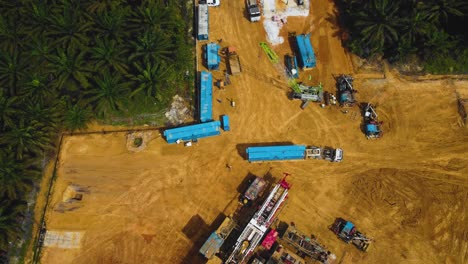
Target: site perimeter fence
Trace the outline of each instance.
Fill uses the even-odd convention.
[[[50,199],[49,200],[52,190],[53,183],[56,178],[56,174],[57,166],[63,141],[64,133],[61,133],[56,155],[54,163],[54,167],[47,191],[45,204],[41,216],[38,226],[37,231],[33,240],[33,256],[32,263],[38,263],[43,241],[40,239],[42,235],[44,224],[45,226],[45,218],[46,210],[48,206]]]

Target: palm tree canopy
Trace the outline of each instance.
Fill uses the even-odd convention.
[[[96,112],[101,116],[105,117],[114,112],[118,110],[124,109],[124,105],[127,100],[130,91],[129,87],[129,83],[125,83],[121,81],[120,75],[116,73],[109,73],[109,71],[105,71],[102,75],[95,80],[96,85],[95,89],[91,89],[86,93],[90,96],[89,98],[89,102],[95,105]]]
[[[43,153],[43,151],[52,147],[50,144],[51,140],[50,135],[50,129],[46,127],[42,124],[37,121],[31,121],[28,123],[22,118],[13,128],[5,133],[0,139],[0,146],[8,148],[15,153],[18,160],[22,160],[27,154],[39,155]]]
[[[26,202],[19,200],[13,200],[3,199],[0,203],[0,254],[7,251],[9,247],[9,242],[15,241],[21,237],[19,235],[21,231],[21,225],[20,221],[27,207]]]
[[[430,1],[425,1],[423,4],[426,18],[432,21],[438,22],[442,24],[447,24],[450,15],[457,16],[463,16],[465,11],[468,9],[468,2],[461,0],[432,0]]]
[[[56,10],[50,19],[51,23],[51,29],[47,34],[55,39],[57,44],[63,48],[70,47],[86,47],[88,43],[89,39],[86,34],[86,33],[90,31],[92,24],[88,19],[83,19],[88,15],[82,11],[78,5],[65,0],[61,8]]]
[[[357,13],[356,16],[357,20],[355,24],[361,30],[363,37],[362,41],[370,46],[374,51],[381,51],[387,41],[388,42],[392,43],[397,41],[399,37],[397,29],[400,25],[397,16],[399,10],[397,5],[394,1],[388,0],[371,0],[366,6],[363,11]]]
[[[21,113],[18,102],[19,97],[9,97],[5,96],[4,91],[0,90],[0,130],[4,130],[6,128],[12,128],[14,125],[14,121]]]
[[[70,105],[65,114],[64,121],[64,125],[66,129],[72,132],[76,131],[77,130],[82,130],[87,128],[87,124],[91,118],[91,112],[86,108],[80,106],[80,105],[76,104],[74,105]]]
[[[108,66],[112,67],[114,69],[123,74],[128,74],[128,67],[125,60],[125,52],[122,46],[119,46],[115,40],[109,40],[105,38],[103,39],[96,39],[96,46],[90,50],[91,54],[91,58],[97,61],[95,65],[95,69],[99,71]]]
[[[57,48],[57,54],[49,56],[50,68],[51,72],[55,73],[56,77],[53,83],[57,89],[63,89],[67,85],[67,89],[73,90],[73,83],[77,84],[83,88],[88,88],[89,86],[88,78],[90,77],[90,73],[89,69],[85,64],[84,58],[86,53],[72,48],[65,49]]]
[[[143,65],[136,63],[134,65],[137,70],[137,75],[132,76],[132,80],[140,85],[133,91],[132,95],[143,92],[148,96],[157,98],[157,99],[161,97],[161,93],[169,78],[172,70],[171,66],[168,66],[163,63],[146,61]]]
[[[0,197],[6,197],[9,199],[17,199],[22,194],[27,192],[32,188],[31,184],[33,180],[37,179],[40,174],[36,168],[32,167],[25,167],[28,161],[26,161],[23,163],[19,163],[15,158],[14,152],[10,152],[5,150],[0,150]]]

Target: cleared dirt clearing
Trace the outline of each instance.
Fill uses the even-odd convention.
[[[356,80],[357,98],[362,102],[369,101],[378,105],[376,110],[383,125],[384,137],[376,141],[367,140],[360,130],[361,118],[357,107],[344,114],[337,108],[322,108],[312,103],[303,111],[299,101],[290,101],[287,95],[289,88],[257,44],[266,39],[262,23],[250,23],[245,17],[243,0],[222,1],[220,8],[210,8],[210,39],[223,39],[222,45],[232,45],[237,48],[244,71],[241,75],[231,77],[232,84],[224,90],[213,89],[214,119],[223,113],[231,116],[231,130],[217,137],[202,139],[193,147],[185,148],[181,145],[168,145],[155,130],[153,138],[140,153],[127,150],[125,133],[65,136],[52,200],[46,216],[48,229],[65,232],[82,231],[81,247],[77,249],[44,248],[41,263],[202,263],[196,251],[216,227],[221,214],[230,214],[235,209],[239,186],[248,174],[262,176],[268,173],[278,179],[284,171],[293,174],[288,180],[292,183],[289,200],[279,217],[285,221],[294,221],[299,229],[307,234],[312,233],[338,257],[338,263],[468,263],[468,223],[466,202],[468,198],[468,130],[459,126],[455,90],[467,90],[467,82],[434,81],[414,83],[402,80],[392,72],[387,72],[384,80]],[[322,81],[325,90],[334,91],[333,73],[352,73],[351,63],[335,32],[332,2],[323,0],[313,0],[309,18],[288,18],[288,23],[281,33],[287,38],[287,31],[306,32],[312,29],[312,42],[318,53],[318,67],[310,72],[314,81]],[[249,164],[244,157],[245,146],[267,142],[292,142],[296,144],[325,145],[344,148],[344,162],[336,164],[320,161]],[[337,216],[354,222],[359,230],[375,240],[369,252],[363,253],[339,240],[327,228]],[[81,201],[72,202],[77,208],[62,213],[56,209],[70,183],[88,188]],[[274,48],[281,57],[291,49],[286,40],[282,45]],[[216,79],[224,76],[221,71],[213,73]],[[232,108],[227,98],[235,100],[236,107]]]

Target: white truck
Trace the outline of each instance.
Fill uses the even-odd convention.
[[[330,147],[323,147],[325,148],[313,146],[309,146],[306,150],[306,157],[312,159],[324,159],[333,162],[341,162],[343,159],[343,150],[339,148],[335,149]]]
[[[247,11],[249,15],[250,21],[253,22],[260,21],[261,16],[260,9],[258,5],[257,0],[246,0],[246,5]]]
[[[200,4],[206,4],[211,7],[218,7],[220,4],[220,0],[200,0],[199,3]]]

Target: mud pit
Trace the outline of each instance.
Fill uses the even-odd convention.
[[[288,203],[279,216],[283,221],[295,221],[297,228],[308,234],[312,233],[338,257],[338,263],[468,263],[468,224],[466,203],[468,196],[468,131],[459,126],[455,89],[466,89],[468,83],[440,81],[413,83],[400,80],[394,73],[387,72],[385,80],[355,80],[359,101],[376,103],[379,117],[384,123],[384,137],[377,141],[368,141],[360,130],[360,117],[353,119],[351,113],[343,114],[336,108],[322,108],[311,103],[305,110],[300,110],[300,101],[288,101],[285,83],[257,44],[266,39],[262,23],[249,23],[245,17],[243,0],[222,1],[221,8],[210,8],[210,38],[237,47],[244,71],[241,75],[231,77],[232,84],[225,91],[213,89],[214,118],[227,113],[231,119],[231,131],[216,137],[201,139],[197,145],[186,149],[181,145],[168,145],[156,131],[144,150],[136,153],[127,150],[125,133],[65,137],[51,203],[46,216],[48,229],[63,232],[82,231],[81,247],[76,249],[44,248],[40,263],[204,263],[196,252],[223,215],[231,213],[236,207],[239,185],[248,174],[263,176],[268,172],[278,179],[283,172],[291,173],[289,180],[292,184]],[[318,67],[310,72],[313,80],[322,81],[326,90],[333,91],[334,83],[331,73],[352,73],[351,64],[338,39],[332,17],[333,7],[329,1],[313,0],[308,18],[289,18],[282,32],[287,39],[287,31],[312,32],[312,42],[318,54]],[[244,150],[249,143],[286,142],[335,146],[345,149],[344,162],[337,164],[315,161],[250,164],[244,159]],[[361,231],[375,240],[369,252],[363,253],[337,239],[327,228],[337,216],[353,221]],[[81,200],[73,203],[79,208],[64,212],[53,211],[54,207],[62,201],[64,191],[71,183],[87,188]],[[282,45],[274,48],[280,56],[291,50],[286,40]],[[227,99],[236,100],[236,107],[232,108]],[[223,77],[221,72],[214,72],[215,79]],[[360,111],[356,107],[349,112]]]

